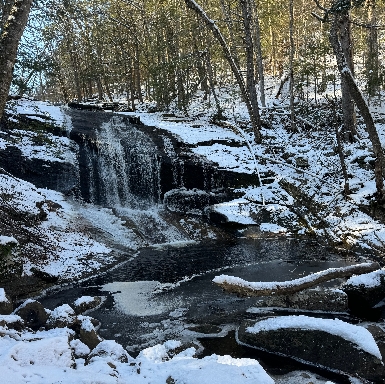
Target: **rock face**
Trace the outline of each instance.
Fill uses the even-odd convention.
[[[164,198],[164,203],[167,209],[174,212],[182,214],[187,214],[202,215],[207,207],[211,205],[216,204],[220,202],[225,198],[225,194],[223,193],[216,194],[212,192],[208,192],[196,189],[188,190],[185,187],[180,189],[174,189],[169,191],[165,193]]]
[[[76,167],[72,164],[64,162],[54,162],[36,158],[25,158],[19,148],[13,146],[9,146],[0,151],[0,166],[10,173],[14,176],[32,183],[39,188],[46,188],[56,190],[65,194],[69,194],[77,188],[79,181]]]
[[[374,381],[382,379],[385,374],[384,366],[378,355],[376,356],[364,350],[358,348],[356,344],[340,336],[324,331],[325,330],[283,328],[263,330],[254,333],[249,330],[258,322],[247,320],[243,322],[238,331],[238,341],[243,344],[262,350],[288,357],[316,366],[319,366],[331,370],[359,376],[365,379]]]

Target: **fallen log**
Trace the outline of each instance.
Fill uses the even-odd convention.
[[[332,268],[322,271],[300,278],[288,281],[278,282],[249,282],[238,277],[224,275],[216,276],[212,281],[228,292],[237,294],[239,296],[255,296],[278,295],[289,295],[314,286],[320,283],[339,278],[344,278],[371,272],[380,269],[380,265],[377,263],[363,263],[339,268]]]

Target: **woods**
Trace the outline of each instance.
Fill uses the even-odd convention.
[[[98,0],[3,1],[1,15],[3,30],[1,45],[1,65],[9,72],[2,78],[0,111],[8,94],[9,83],[8,79],[13,68],[12,60],[32,3],[32,12],[25,34],[26,38],[21,43],[11,92],[18,94],[28,93],[53,102],[98,100],[108,102],[124,96],[129,110],[134,110],[144,101],[151,104],[151,110],[188,114],[188,107],[194,98],[214,99],[217,110],[214,120],[227,119],[225,108],[218,99],[217,94],[221,87],[230,85],[246,105],[249,117],[248,129],[253,132],[255,143],[262,143],[261,126],[266,123],[265,115],[272,107],[266,105],[265,91],[275,89],[277,102],[290,113],[288,127],[293,132],[305,125],[309,128],[308,120],[302,111],[308,106],[328,106],[332,97],[336,112],[334,122],[340,139],[347,143],[359,140],[356,126],[363,120],[373,146],[376,170],[377,199],[384,200],[383,182],[385,162],[380,140],[367,101],[372,105],[380,105],[384,84],[384,67],[382,54],[384,42],[383,14],[385,3],[379,0],[340,0],[307,2],[303,0],[220,0],[193,1],[113,0],[107,2]],[[9,9],[19,9],[23,14],[7,17]],[[18,25],[18,31],[11,33],[12,25]]]

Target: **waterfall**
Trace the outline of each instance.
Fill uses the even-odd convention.
[[[118,116],[113,116],[109,122],[102,123],[96,134],[94,147],[85,146],[85,155],[88,172],[88,187],[89,195],[87,199],[92,203],[109,207],[128,207],[134,209],[147,209],[152,206],[160,203],[161,190],[160,185],[160,158],[157,153],[157,149],[151,139],[132,125],[124,123]]]
[[[94,131],[94,136],[83,141],[80,154],[82,167],[81,174],[81,184],[82,196],[84,200],[95,205],[113,209],[112,211],[130,231],[138,237],[138,243],[144,245],[186,241],[187,237],[171,224],[162,210],[161,199],[161,177],[162,157],[151,138],[121,117],[113,115],[110,120],[102,122]],[[172,161],[176,166],[178,159],[170,141],[164,145],[172,156]],[[181,178],[175,172],[175,187],[179,183]],[[102,220],[98,220],[98,224],[90,217],[94,224],[101,228],[103,224]]]

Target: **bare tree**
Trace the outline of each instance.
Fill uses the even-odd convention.
[[[382,201],[385,197],[384,183],[385,171],[385,159],[384,154],[378,134],[371,114],[368,105],[361,92],[350,69],[343,51],[339,37],[338,31],[339,29],[339,20],[338,15],[333,15],[330,28],[329,39],[336,57],[339,72],[349,88],[351,96],[364,120],[368,134],[372,144],[374,154],[376,158],[375,163],[375,177],[377,192],[377,199]]]
[[[8,95],[12,80],[13,72],[17,54],[18,46],[22,35],[28,20],[32,2],[34,0],[16,0],[12,1],[7,1],[6,5],[12,5],[5,21],[3,17],[3,25],[1,29],[0,44],[0,118],[2,117],[5,107],[7,101]],[[10,9],[7,6],[6,9]]]
[[[242,97],[247,107],[251,123],[254,133],[254,138],[257,143],[261,143],[261,136],[260,129],[261,125],[259,112],[258,108],[253,108],[249,93],[244,81],[243,77],[232,55],[229,47],[214,20],[210,19],[201,7],[193,0],[185,0],[186,5],[197,14],[211,31],[218,42],[221,45],[224,55],[230,66],[234,76],[240,89]]]

